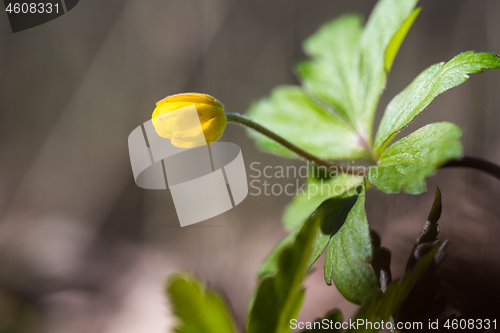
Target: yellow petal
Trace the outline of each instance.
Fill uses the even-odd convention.
[[[194,93],[184,93],[170,96],[158,102],[152,116],[152,121],[157,133],[162,137],[170,139],[174,145],[185,148],[190,148],[203,145],[214,142],[220,138],[225,128],[227,120],[222,103],[210,95]],[[201,134],[204,134],[205,140],[200,140]]]
[[[175,146],[181,148],[191,148],[203,146],[207,144],[204,133],[200,126],[186,131],[180,132],[174,134],[171,139],[171,143]]]
[[[211,143],[217,141],[222,135],[224,131],[227,122],[227,118],[225,114],[219,115],[202,124],[203,132],[204,132],[207,143]]]
[[[188,105],[173,111],[166,113],[161,114],[153,118],[153,124],[157,132],[160,136],[169,139],[175,134],[173,133],[185,131],[193,128],[201,126],[196,107],[193,105]]]

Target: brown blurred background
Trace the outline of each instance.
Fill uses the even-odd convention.
[[[221,99],[229,112],[244,112],[251,102],[265,95],[276,85],[297,83],[292,66],[304,57],[300,43],[323,23],[345,12],[361,12],[367,17],[376,1],[288,0],[267,1],[203,0],[162,1],[158,0],[81,0],[77,7],[64,16],[36,28],[13,34],[5,14],[0,15],[0,332],[102,333],[169,332],[173,322],[161,291],[165,276],[179,269],[191,270],[225,293],[232,305],[240,327],[244,325],[247,300],[255,284],[255,273],[259,263],[285,233],[281,225],[281,213],[291,197],[249,196],[242,204],[221,216],[180,229],[169,191],[142,190],[134,184],[128,156],[127,137],[132,130],[150,117],[156,101],[170,94],[191,91],[204,92]],[[367,209],[371,226],[381,234],[383,245],[392,249],[395,277],[402,275],[405,261],[430,209],[436,184],[443,191],[444,207],[441,223],[442,236],[451,240],[443,269],[444,284],[455,309],[464,311],[485,299],[495,304],[499,297],[500,183],[494,179],[470,170],[442,170],[428,182],[429,192],[423,196],[385,195],[375,190],[369,192]],[[421,0],[423,10],[402,47],[389,78],[389,84],[381,100],[377,124],[388,101],[428,66],[470,49],[500,53],[500,2],[496,0]],[[500,164],[500,71],[489,70],[438,98],[404,133],[430,122],[448,120],[463,127],[465,152]],[[349,318],[355,310],[335,289],[324,284],[320,265],[306,283],[309,288],[300,319],[311,320],[338,306]],[[222,139],[240,144],[247,165],[256,160],[264,165],[302,164],[259,152],[241,127],[229,125]]]

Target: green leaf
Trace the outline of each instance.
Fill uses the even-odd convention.
[[[395,57],[397,54],[401,45],[405,38],[409,30],[413,24],[415,20],[421,11],[421,8],[416,8],[413,12],[402,24],[399,29],[396,33],[392,38],[386,50],[385,59],[385,68],[388,73],[392,67]]]
[[[278,333],[291,332],[290,324],[290,320],[297,317],[304,295],[304,290],[301,285],[308,268],[308,261],[311,254],[311,248],[318,225],[318,221],[314,219],[310,219],[303,227],[292,244],[284,249],[278,259],[278,268],[275,275],[263,279],[259,282],[247,322],[247,333],[252,333],[271,332]]]
[[[352,125],[356,124],[357,97],[359,84],[358,62],[359,52],[359,41],[363,28],[363,21],[360,15],[348,14],[340,17],[324,25],[313,35],[304,42],[304,51],[315,60],[301,62],[297,67],[297,71],[306,90],[310,91],[333,108]]]
[[[346,192],[351,191],[358,186],[363,183],[363,177],[349,174],[339,173],[338,176],[332,179],[320,179],[309,176],[305,185],[294,197],[291,203],[285,209],[283,217],[283,223],[288,230],[292,230],[301,227],[304,223],[319,205],[328,198],[341,195]]]
[[[367,133],[367,138],[371,139],[373,120],[380,96],[385,87],[387,81],[386,60],[387,49],[390,45],[392,50],[396,52],[395,43],[403,41],[393,40],[394,36],[406,27],[400,28],[404,24],[409,25],[408,19],[411,15],[418,0],[380,0],[375,7],[368,21],[361,37],[360,46],[361,50],[360,59],[360,78],[361,86],[357,95],[362,97],[358,109],[358,117],[363,120],[363,126],[360,133]],[[395,54],[390,56],[394,58]]]
[[[362,26],[362,18],[358,15],[352,14],[344,15],[326,24],[322,27],[304,43],[304,51],[314,59],[298,64],[297,70],[306,91],[310,91],[313,95],[319,99],[320,103],[337,114],[339,118],[346,120],[359,135],[359,141],[365,144],[370,141],[374,115],[380,95],[386,85],[388,68],[386,64],[391,64],[408,30],[416,17],[412,12],[417,0],[381,0],[376,6],[364,30]]]
[[[337,308],[328,312],[324,317],[325,318],[320,318],[316,319],[314,323],[312,328],[304,331],[301,333],[327,332],[340,332],[343,330],[335,328],[335,323],[342,323],[343,318],[341,313]]]
[[[373,328],[374,323],[383,321],[386,322],[400,307],[413,288],[424,274],[433,261],[436,255],[444,244],[439,243],[432,251],[421,258],[413,270],[407,272],[401,281],[395,281],[390,284],[385,294],[376,296],[361,307],[358,312],[352,320],[356,322],[359,320],[372,323],[372,325],[361,325],[354,329],[349,329],[346,333],[354,332],[359,333],[364,332],[368,333],[377,332],[378,330]]]
[[[312,247],[312,252],[308,263],[309,267],[316,261],[324,250],[328,247],[325,263],[325,280],[331,285],[332,276],[337,287],[349,301],[359,304],[379,292],[379,286],[378,279],[370,264],[372,260],[372,247],[369,229],[364,206],[365,202],[365,189],[359,194],[353,187],[361,188],[359,178],[351,178],[356,185],[350,185],[350,191],[344,190],[340,192],[344,194],[325,200],[313,213],[308,220],[315,221],[318,225]],[[264,261],[259,270],[259,278],[275,275],[277,268],[277,258],[295,239],[296,231],[292,231],[289,235],[285,237]],[[339,183],[339,178],[334,178],[325,182],[345,185],[344,181]],[[322,181],[314,178],[309,178],[316,183]]]
[[[322,108],[309,98],[300,87],[286,86],[275,88],[270,96],[251,105],[247,115],[255,121],[264,125],[298,147],[322,159],[357,159],[365,156],[364,148],[359,142],[357,134],[338,118],[328,111]],[[297,157],[294,153],[274,141],[255,132],[249,130],[249,134],[255,138],[260,148],[267,152],[289,157]]]
[[[282,87],[275,89],[269,97],[253,104],[248,111],[247,115],[305,151],[324,159],[368,159],[366,147],[371,141],[371,131],[376,106],[387,79],[386,66],[386,50],[390,44],[390,56],[392,61],[403,38],[413,21],[407,19],[412,13],[416,0],[381,0],[377,5],[367,24],[366,29],[362,31],[362,19],[357,15],[346,15],[327,24],[305,42],[304,49],[314,59],[299,64],[298,72],[308,94],[298,87]],[[250,132],[263,151],[290,157],[298,157],[279,144],[259,134]]]
[[[325,261],[325,279],[327,284],[331,284],[332,277],[336,286],[345,298],[351,302],[357,304],[361,304],[376,295],[380,293],[379,281],[376,274],[371,266],[373,255],[373,251],[369,228],[365,208],[365,189],[359,195],[355,204],[350,211],[344,224],[340,229],[331,239],[327,249]]]
[[[500,60],[499,56],[491,53],[477,53],[473,51],[469,51],[458,55],[446,63],[443,62],[430,67],[423,72],[404,90],[393,99],[389,104],[385,112],[376,136],[375,143],[375,156],[379,155],[396,134],[411,122],[440,94],[468,80],[471,73],[481,73],[483,68],[500,68]]]
[[[180,322],[175,329],[175,333],[197,333],[201,332],[208,333],[230,333],[235,332],[233,321],[224,303],[215,291],[207,289],[204,284],[192,276],[185,274],[179,274],[170,278],[167,283],[166,292],[171,301],[173,312]]]
[[[333,197],[323,202],[314,212],[309,219],[317,222],[319,226],[316,231],[314,241],[312,245],[312,252],[307,266],[312,266],[314,263],[320,256],[328,245],[331,239],[340,229],[344,223],[350,211],[355,204],[358,196],[356,192],[355,194],[348,194],[337,197]]]
[[[397,193],[402,190],[407,193],[412,194],[419,194],[425,192],[426,188],[425,178],[434,174],[437,169],[447,161],[451,159],[458,158],[462,155],[462,146],[460,139],[462,132],[458,126],[448,122],[441,122],[428,125],[423,127],[404,138],[398,141],[385,150],[380,157],[378,167],[370,169],[368,178],[371,183],[379,189],[387,193]]]
[[[363,183],[363,177],[346,174],[340,174],[336,177],[331,179],[320,179],[313,177],[310,172],[307,182],[303,188],[303,192],[299,192],[294,198],[285,211],[284,216],[284,224],[290,232],[268,255],[261,264],[258,271],[258,279],[262,279],[266,277],[275,275],[277,269],[279,256],[287,247],[293,243],[300,229],[322,202],[332,197],[339,196],[349,193],[357,195],[355,188]],[[340,226],[345,218],[340,218]]]

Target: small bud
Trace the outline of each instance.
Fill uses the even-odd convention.
[[[227,122],[227,118],[224,111],[224,107],[220,101],[210,95],[195,93],[184,93],[169,96],[158,102],[152,116],[152,121],[158,135],[164,138],[170,139],[173,145],[182,148],[192,148],[209,144],[218,140],[222,135]]]

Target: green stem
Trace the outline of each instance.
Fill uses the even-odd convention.
[[[246,126],[260,133],[277,142],[305,159],[315,163],[315,164],[326,167],[332,169],[340,170],[344,173],[354,174],[359,175],[365,174],[367,168],[363,167],[345,167],[319,158],[309,153],[294,145],[285,139],[250,119],[242,115],[235,113],[226,113],[227,121],[237,123],[241,125]]]

